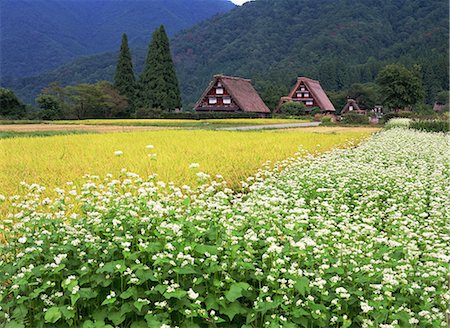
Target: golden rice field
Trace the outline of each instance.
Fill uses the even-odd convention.
[[[376,129],[319,127],[308,129],[301,129],[241,132],[233,131],[186,130],[167,130],[121,133],[70,135],[39,138],[17,138],[0,140],[0,194],[7,196],[20,193],[20,182],[35,183],[45,186],[49,190],[63,186],[69,181],[79,184],[85,174],[104,176],[109,173],[119,175],[122,168],[146,176],[156,173],[159,179],[166,182],[171,181],[179,185],[186,184],[194,185],[199,182],[196,173],[203,172],[212,175],[220,174],[235,187],[241,180],[255,172],[268,160],[275,161],[284,159],[295,154],[300,146],[311,152],[328,150],[335,147],[343,147],[350,139],[357,142],[373,133]],[[199,168],[193,169],[188,167],[193,163],[199,164]],[[114,155],[118,151],[122,151],[122,155]]]
[[[75,120],[70,120],[48,121],[47,124],[64,124],[77,125],[81,124],[86,125],[115,125],[138,126],[160,126],[195,127],[202,126],[243,125],[257,125],[274,124],[309,122],[309,120],[303,119],[275,119],[269,118],[243,119],[240,118],[236,119],[216,119],[194,120],[170,119],[97,119]]]

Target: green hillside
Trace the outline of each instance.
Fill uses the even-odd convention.
[[[235,7],[229,0],[75,0],[0,0],[0,46],[1,50],[0,63],[0,75],[18,77],[35,75],[57,67],[80,56],[115,50],[119,46],[122,33],[128,33],[131,46],[144,47],[148,44],[152,31],[164,23],[170,36],[216,14],[228,11]]]
[[[171,45],[181,85],[185,108],[194,103],[213,74],[220,73],[251,78],[265,99],[270,105],[293,84],[297,76],[304,75],[320,80],[326,90],[338,90],[349,87],[352,83],[373,81],[381,67],[389,63],[398,62],[410,67],[420,64],[428,102],[432,103],[435,93],[448,88],[448,38],[449,34],[448,19],[449,4],[447,0],[424,1],[420,0],[403,1],[395,0],[360,0],[356,1],[342,0],[257,0],[199,24],[173,38]],[[116,55],[111,53],[82,59],[68,64],[51,73],[24,80],[8,81],[21,97],[29,100],[43,87],[54,79],[66,83],[92,82],[97,79],[112,79]],[[140,72],[145,52],[134,50],[136,71]]]

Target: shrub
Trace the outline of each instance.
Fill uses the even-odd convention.
[[[390,120],[385,124],[385,129],[400,128],[409,128],[411,121],[411,119],[407,118],[394,118]]]
[[[143,109],[138,109],[134,115],[134,118],[159,119],[184,119],[191,120],[214,119],[241,118],[252,118],[271,117],[270,113],[266,114],[246,112],[233,112],[229,113],[219,112],[194,112],[196,111],[188,112],[170,112],[162,111],[159,109],[149,109],[141,108]]]
[[[354,124],[356,125],[367,124],[369,123],[369,119],[366,115],[362,115],[354,113],[347,113],[342,116],[342,123],[347,124]]]
[[[306,114],[306,106],[301,102],[288,102],[283,104],[280,108],[281,113],[287,114],[295,116],[301,116]]]
[[[310,115],[314,117],[316,114],[320,114],[322,112],[320,108],[318,107],[313,107],[310,112]]]
[[[450,130],[449,123],[448,121],[440,120],[418,120],[416,121],[412,121],[409,127],[413,129],[425,131],[430,132],[449,132]]]
[[[321,127],[322,126],[329,126],[334,125],[333,118],[330,116],[325,116],[320,119],[321,124],[320,122]]]

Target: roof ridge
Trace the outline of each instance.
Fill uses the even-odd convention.
[[[215,77],[213,78],[223,78],[227,79],[238,80],[242,81],[251,82],[251,80],[249,79],[237,77],[223,75],[221,74],[217,74],[213,76]]]

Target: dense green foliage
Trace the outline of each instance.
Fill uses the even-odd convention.
[[[448,121],[442,120],[414,120],[410,123],[409,127],[413,129],[425,131],[430,132],[449,132],[450,130],[450,126]]]
[[[448,21],[449,3],[445,0],[424,1],[362,0],[355,2],[343,0],[332,1],[320,0],[258,0],[247,4],[221,16],[213,18],[177,35],[171,42],[185,109],[189,108],[199,97],[213,74],[220,73],[250,78],[269,107],[274,109],[280,97],[286,95],[298,76],[303,75],[320,80],[328,95],[349,88],[355,83],[373,82],[381,69],[389,63],[400,63],[409,68],[418,63],[421,67],[420,73],[426,93],[425,101],[430,104],[434,102],[438,93],[448,89],[448,40],[449,36]],[[41,89],[53,81],[59,81],[63,84],[92,83],[98,80],[112,80],[117,53],[106,53],[78,59],[61,67],[57,70],[31,78],[5,81],[5,85],[13,88],[24,101],[32,101]],[[138,47],[133,53],[136,72],[140,74],[147,51]],[[346,94],[337,97],[336,109],[344,107]]]
[[[40,113],[40,117],[44,120],[56,120],[64,118],[64,112],[61,104],[59,100],[55,95],[47,94],[42,94],[35,100],[39,105],[41,109]]]
[[[139,81],[139,92],[137,102],[137,106],[143,108],[150,108],[170,111],[181,107],[181,100],[178,82],[170,50],[169,41],[163,25],[153,32],[152,39],[150,43],[145,65]]]
[[[426,87],[427,101],[431,103],[436,93],[448,89],[448,0],[425,1],[421,0],[403,1],[381,0],[335,1],[317,0],[258,0],[218,17],[199,24],[190,30],[175,37],[172,43],[182,88],[182,93],[186,103],[194,102],[208,82],[210,76],[217,72],[250,78],[258,85],[259,80],[271,82],[272,86],[291,87],[295,82],[297,76],[308,76],[319,80],[326,91],[346,89],[354,83],[373,82],[380,69],[389,63],[399,62],[410,68],[415,63],[422,66],[423,83]],[[258,90],[264,95],[268,86],[263,86]]]
[[[2,0],[0,14],[0,47],[2,51],[0,62],[2,78],[9,75],[16,77],[34,75],[57,67],[77,57],[117,49],[119,45],[118,41],[122,33],[126,32],[130,38],[130,42],[133,47],[143,47],[147,45],[147,37],[148,33],[163,23],[167,28],[169,35],[192,26],[196,23],[219,13],[228,11],[235,7],[229,1],[217,0],[161,0],[141,1],[129,0],[109,1],[99,0],[77,1],[41,0]],[[96,81],[79,81],[88,83]]]
[[[349,113],[344,114],[342,118],[342,123],[347,124],[353,124],[358,125],[363,124],[367,124],[369,123],[369,119],[368,116],[355,113],[351,112],[347,112]]]
[[[59,84],[55,83],[44,89],[42,93],[35,101],[40,104],[42,110],[39,114],[41,119],[51,120],[58,119],[75,119],[98,118],[113,118],[128,117],[129,113],[127,112],[128,104],[127,98],[119,94],[118,90],[116,90],[110,82],[105,81],[101,81],[94,84],[81,84],[74,86],[63,87]]]
[[[136,95],[136,85],[133,68],[131,53],[128,46],[128,39],[126,34],[124,33],[122,37],[122,41],[121,45],[114,78],[114,86],[118,91],[122,95],[127,97],[129,105],[133,102]]]
[[[5,88],[0,88],[0,118],[14,119],[23,118],[26,114],[26,108],[24,104],[19,100],[13,91]]]
[[[280,113],[284,114],[293,115],[305,115],[306,113],[306,106],[301,102],[287,102],[280,106]]]
[[[383,98],[382,103],[388,108],[395,111],[409,109],[423,99],[424,95],[421,79],[416,75],[401,65],[392,64],[387,66],[381,70],[376,79],[376,81],[380,88],[380,92]]]

